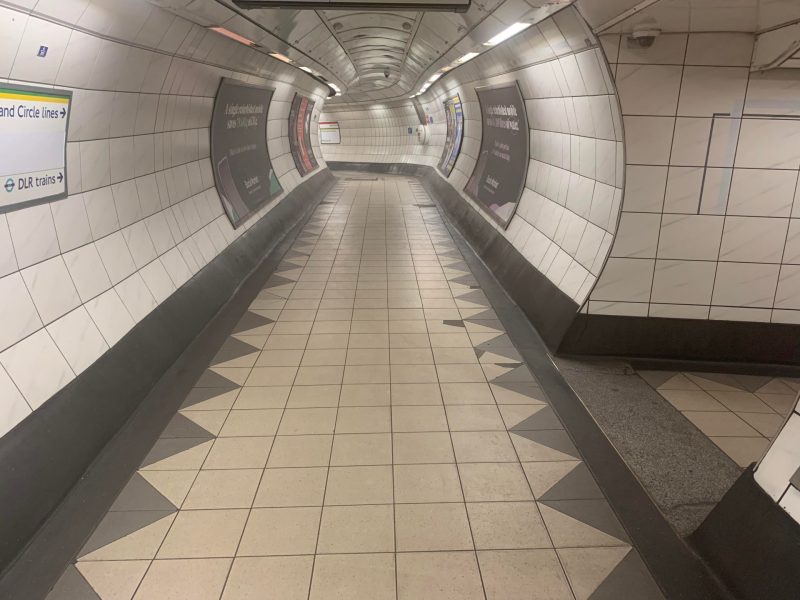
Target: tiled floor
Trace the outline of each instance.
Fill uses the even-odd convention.
[[[793,407],[800,388],[800,379],[713,373],[661,371],[640,371],[637,373],[739,465],[745,467],[761,458]]]
[[[529,600],[663,600],[647,569],[500,323],[422,187],[411,178],[343,176],[308,223],[274,275],[250,307],[139,469],[49,597],[53,600],[273,599],[278,600]]]

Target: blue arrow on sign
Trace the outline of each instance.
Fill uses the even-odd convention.
[[[63,180],[63,175],[60,171],[57,178],[59,183],[61,183]]]

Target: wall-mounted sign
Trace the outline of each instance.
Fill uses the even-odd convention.
[[[238,227],[245,218],[282,192],[282,188],[271,165],[267,144],[267,116],[273,90],[246,84],[235,80],[224,78],[221,83],[215,100],[211,125],[211,156],[217,189],[220,195],[225,210],[234,227]]]
[[[463,109],[460,97],[457,95],[444,102],[447,130],[445,143],[443,152],[437,168],[448,177],[453,170],[456,160],[460,153],[463,139],[464,127]]]
[[[508,225],[517,207],[526,180],[529,158],[529,133],[524,102],[518,84],[514,83],[493,87],[476,88],[482,116],[482,138],[479,157],[473,172],[465,188],[465,192],[483,208],[490,216],[504,227]]]
[[[307,97],[295,94],[290,111],[289,120],[289,132],[290,150],[299,174],[303,176],[317,168],[318,164],[314,155],[310,135],[311,122],[314,103]]]
[[[341,140],[340,135],[339,122],[319,122],[319,132],[320,144],[340,144]]]
[[[67,196],[66,144],[72,92],[47,88],[25,86],[2,83],[0,87],[0,137],[3,147],[0,158],[0,211],[40,202],[58,199]]]

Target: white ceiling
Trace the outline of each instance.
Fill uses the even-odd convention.
[[[221,25],[260,44],[267,51],[281,52],[292,59],[295,65],[308,67],[342,88],[343,95],[330,101],[335,103],[380,102],[406,97],[417,91],[430,75],[468,52],[484,50],[482,43],[517,21],[536,22],[573,2],[597,32],[626,32],[643,25],[656,27],[664,31],[762,31],[800,18],[800,0],[474,0],[466,13],[432,12],[391,12],[275,9],[239,10],[231,0],[149,0],[203,26]]]

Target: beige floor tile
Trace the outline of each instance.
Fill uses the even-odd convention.
[[[440,388],[438,383],[411,383],[407,384],[393,383],[391,386],[391,401],[392,405],[397,406],[406,405],[410,406],[415,405],[442,405],[442,397]]]
[[[395,563],[393,554],[349,554],[345,555],[321,555],[316,557],[315,562],[310,600],[395,600]]]
[[[438,381],[435,367],[431,365],[392,364],[391,367],[391,380],[392,384],[427,383],[437,383]]]
[[[769,414],[774,412],[768,405],[763,402],[754,394],[748,392],[726,391],[711,391],[708,393],[730,410],[735,412],[765,413]],[[697,411],[703,409],[693,409]]]
[[[338,406],[341,388],[341,385],[316,385],[314,386],[297,386],[293,387],[286,404],[287,408],[329,408]]]
[[[281,409],[285,407],[287,400],[292,389],[291,386],[271,386],[269,387],[247,387],[241,389],[232,408],[236,410],[257,409]]]
[[[397,432],[432,431],[448,431],[447,421],[443,406],[392,406],[392,431]]]
[[[463,497],[457,469],[454,464],[415,464],[411,465],[394,465],[395,503],[422,503],[463,502]]]
[[[316,507],[301,507],[297,508],[253,508],[244,531],[237,553],[238,556],[256,556],[312,554],[315,548],[320,519],[321,508]]]
[[[486,377],[480,365],[476,363],[474,364],[443,364],[439,363],[436,367],[438,375],[439,381],[443,383],[481,383],[486,381]]]
[[[389,322],[384,321],[353,321],[351,324],[351,328],[350,332],[354,334],[388,334],[390,330]],[[384,349],[388,349],[388,345],[381,348]],[[387,300],[383,299],[378,301],[384,302]]]
[[[262,469],[234,469],[232,470],[204,470],[200,471],[181,508],[186,510],[211,509],[250,508],[262,473]]]
[[[573,600],[573,596],[562,568],[554,551],[543,549],[539,550],[519,550],[477,551],[487,600],[530,600],[532,590],[536,591],[536,598],[551,600]]]
[[[293,385],[328,385],[332,384],[341,385],[344,371],[344,366],[301,366],[298,370],[296,379]]]
[[[393,505],[369,505],[367,506],[326,506],[323,511],[322,520],[319,531],[319,539],[316,553],[323,554],[390,552],[394,551],[394,536]]]
[[[262,351],[254,366],[259,367],[298,367],[303,357],[303,350],[299,349],[295,350],[280,349],[278,350],[266,350]]]
[[[472,348],[473,344],[470,338],[464,331],[456,333],[430,333],[430,345],[434,348]]]
[[[682,411],[686,410],[703,411],[728,411],[728,408],[713,398],[709,393],[699,389],[693,390],[680,390],[662,389],[658,392],[678,410]]]
[[[711,440],[742,468],[746,468],[751,464],[758,461],[762,458],[769,446],[770,441],[763,437],[742,437],[732,436],[718,437],[710,436]]]
[[[304,350],[309,340],[309,335],[277,335],[273,334],[268,337],[263,350]]]
[[[251,371],[244,386],[285,386],[294,384],[297,367],[254,367]]]
[[[355,466],[331,467],[329,471],[328,480],[325,496],[325,505],[386,504],[391,504],[393,500],[393,481],[392,466]]]
[[[353,406],[388,406],[390,403],[390,390],[391,388],[389,384],[344,384],[342,388],[340,399],[340,407]]]
[[[327,349],[348,348],[348,343],[349,335],[345,333],[337,333],[327,334],[312,334],[308,337],[306,349]]]
[[[267,459],[274,437],[230,437],[230,438],[217,438],[203,465],[203,469],[264,469]]]
[[[373,364],[371,365],[349,365],[345,367],[344,380],[344,384],[386,384],[390,382],[390,368],[388,364]]]
[[[390,408],[381,406],[375,407],[370,406],[366,407],[340,407],[336,424],[336,434],[362,433],[375,433],[390,432],[392,428]]]
[[[188,510],[179,512],[157,555],[158,559],[178,558],[233,557],[249,512],[243,508],[232,510]]]
[[[506,427],[500,414],[497,407],[493,405],[447,405],[446,412],[449,426],[451,431],[485,431],[494,430],[505,431]]]
[[[785,420],[784,417],[775,413],[760,413],[738,412],[736,414],[742,419],[754,428],[761,434],[767,438],[771,438],[777,435]]]
[[[407,348],[430,348],[431,345],[428,333],[390,333],[390,348],[394,349]]]
[[[220,437],[254,437],[273,436],[277,431],[279,422],[284,411],[275,409],[260,409],[258,410],[232,410],[229,414],[219,434]]]
[[[519,464],[505,463],[466,463],[458,466],[465,497],[467,502],[496,501],[517,501],[534,500],[523,471]]]
[[[727,413],[717,412],[686,411],[683,414],[706,435],[710,437],[729,437],[733,436],[740,437],[760,437],[760,434],[732,412]]]
[[[421,552],[419,553],[402,553],[397,555],[397,582],[398,600],[484,600],[484,594],[476,557],[474,552]]]
[[[396,365],[433,365],[433,356],[429,347],[423,348],[391,348],[391,364]]]
[[[369,433],[365,434],[335,434],[331,459],[331,466],[380,465],[392,465],[392,437],[390,433]]]
[[[285,507],[322,506],[327,478],[327,467],[304,467],[302,468],[271,468],[265,470],[255,497],[253,507]]]
[[[319,316],[312,327],[311,334],[345,334],[349,333],[351,329],[349,319],[345,320],[338,319],[334,320],[321,320]],[[352,303],[353,299],[337,299],[336,302],[348,302]],[[323,300],[323,302],[330,302],[334,300]]]
[[[357,348],[351,348],[347,350],[346,363],[348,365],[360,366],[367,365],[389,365],[389,352],[388,348],[375,348],[371,349]]]
[[[79,562],[75,566],[80,573],[96,593],[96,597],[105,600],[129,600],[134,594],[151,563],[147,559],[137,561],[95,561]],[[65,598],[63,594],[56,593],[58,585],[47,598]]]
[[[383,333],[352,333],[350,336],[348,348],[356,348],[360,349],[371,348],[375,348],[382,349],[389,348],[389,334]]]
[[[193,600],[217,600],[222,592],[231,563],[231,558],[213,558],[211,559],[179,560],[157,560],[151,565],[134,597],[134,600],[159,600],[191,598]]]
[[[267,467],[296,467],[327,466],[329,462],[333,435],[307,435],[303,436],[276,436],[267,463]]]
[[[400,504],[395,507],[395,524],[397,539],[397,548],[398,552],[411,551],[469,550],[474,548],[465,506],[461,503],[442,503],[438,504]]]
[[[467,508],[476,548],[483,549],[551,548],[550,539],[535,502],[487,502],[485,503],[468,503]]]
[[[444,404],[460,405],[483,404],[495,404],[495,400],[487,383],[483,382],[481,383],[441,383],[441,390]]]
[[[336,421],[337,409],[333,408],[309,408],[305,409],[285,409],[277,434],[284,436],[295,435],[318,434],[326,434],[333,433]]]
[[[428,332],[427,324],[423,321],[418,320],[408,321],[402,321],[394,320],[388,322],[388,331],[393,334],[398,333],[421,334],[427,334]]]
[[[346,353],[346,349],[342,348],[336,349],[310,349],[305,351],[302,358],[301,366],[340,366],[345,364]]]
[[[186,438],[178,439],[159,439],[145,458],[140,469],[149,471],[166,470],[199,470],[211,448],[214,440],[209,440]]]
[[[124,512],[109,512],[102,520],[78,555],[78,560],[101,561],[152,559],[156,554],[173,522],[176,513],[169,511],[126,511]]]
[[[480,432],[452,432],[451,435],[457,461],[462,462],[519,462],[515,449],[510,440],[507,431],[482,431]]]
[[[450,435],[448,432],[413,432],[409,433],[393,433],[394,457],[394,464],[401,464],[448,463],[455,462]]]
[[[313,556],[276,556],[274,557],[242,557],[234,559],[221,600],[307,600],[308,596],[313,565]]]

